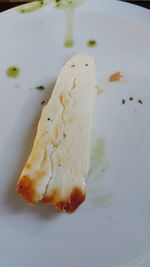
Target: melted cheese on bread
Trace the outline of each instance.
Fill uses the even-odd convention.
[[[84,201],[86,193],[85,179],[88,173],[90,165],[90,137],[93,118],[93,112],[95,103],[96,91],[96,70],[94,61],[91,56],[83,55],[76,55],[65,64],[58,78],[51,97],[48,103],[43,109],[39,123],[32,151],[19,179],[17,187],[18,193],[22,195],[30,204],[34,204],[41,200],[45,203],[49,203],[59,209],[68,212],[72,212]]]

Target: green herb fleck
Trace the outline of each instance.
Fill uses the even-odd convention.
[[[53,1],[51,0],[47,1],[43,0],[37,0],[39,1],[30,2],[32,3],[25,4],[21,6],[16,9],[18,12],[22,14],[31,13],[41,8],[42,7],[43,7],[47,5],[51,2]]]
[[[40,0],[40,5],[43,6],[44,4],[44,0]]]
[[[20,72],[19,68],[16,66],[12,66],[8,68],[7,67],[6,74],[9,78],[17,78],[19,76]]]
[[[56,3],[56,8],[57,8],[61,7],[61,3]]]
[[[37,86],[36,89],[40,91],[44,90],[46,88],[44,86],[40,85],[41,86]]]
[[[57,8],[66,9],[73,8],[73,9],[78,7],[83,3],[84,3],[85,0],[71,0],[73,1],[69,0],[55,0],[55,7]]]
[[[92,40],[88,40],[87,42],[87,46],[91,48],[95,47],[97,44],[96,40],[90,39]]]

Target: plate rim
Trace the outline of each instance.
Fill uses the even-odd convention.
[[[115,11],[121,15],[127,16],[131,16],[141,20],[144,22],[148,22],[146,23],[150,25],[150,10],[144,7],[143,7],[136,5],[133,3],[124,2],[116,0],[94,0],[94,6],[93,3],[90,1],[92,0],[85,0],[85,3],[79,8],[86,11],[86,9],[95,10],[98,8],[98,11],[106,9],[107,10],[111,9],[111,11]],[[28,2],[30,3],[23,3],[19,5],[16,7],[11,8],[0,13],[0,19],[14,12],[16,9],[17,8],[22,6],[25,5],[25,6],[32,3]],[[49,6],[49,4],[37,10],[34,12],[38,12],[40,10],[46,10]],[[38,1],[33,1],[36,2]]]

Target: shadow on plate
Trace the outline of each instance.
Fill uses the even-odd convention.
[[[34,216],[40,217],[44,219],[55,219],[55,217],[59,215],[59,212],[54,209],[50,206],[40,203],[34,206],[31,206],[27,204],[23,198],[16,194],[16,183],[17,185],[16,175],[15,175],[12,180],[8,188],[7,187],[6,197],[5,201],[7,209],[11,210],[11,212],[16,213],[21,213],[19,214],[25,213]],[[17,177],[19,177],[20,173],[19,171]]]

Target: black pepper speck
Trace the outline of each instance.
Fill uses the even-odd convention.
[[[40,91],[44,90],[46,88],[44,86],[40,85],[41,86],[37,86],[36,89]]]
[[[46,119],[49,121],[53,121],[53,119],[49,118]]]
[[[143,101],[139,99],[138,102],[138,103],[143,104]]]

